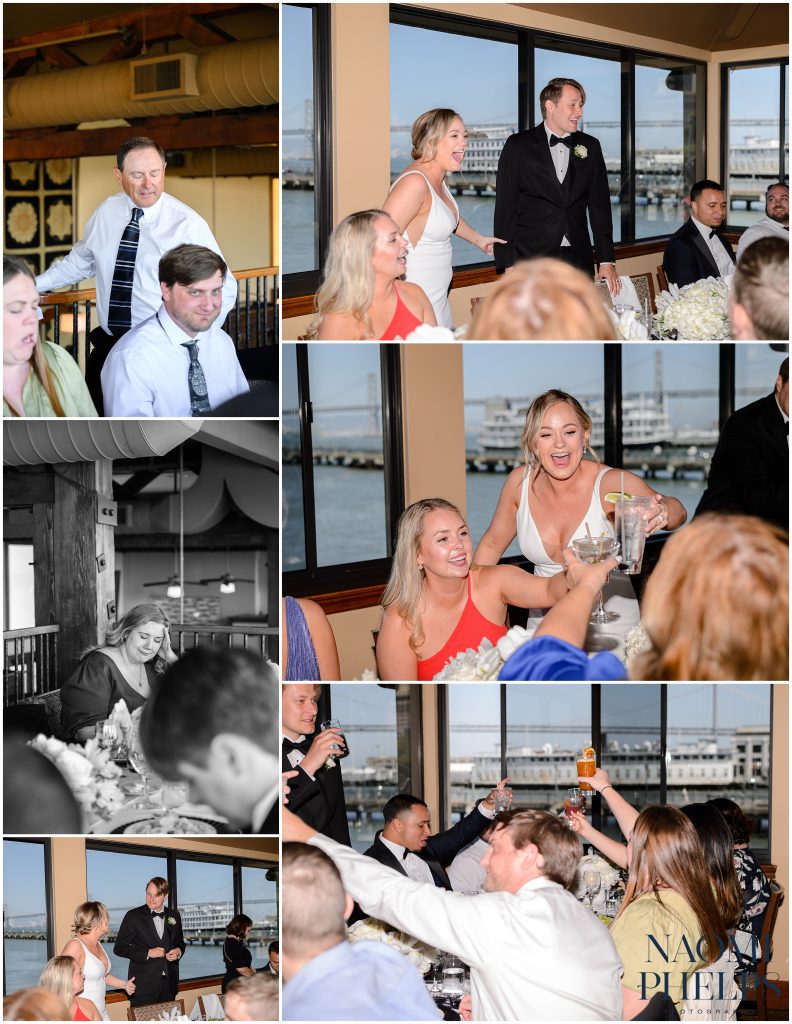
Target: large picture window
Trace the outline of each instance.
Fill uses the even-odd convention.
[[[49,863],[48,841],[27,841],[3,840],[3,992],[13,992],[25,987],[37,985],[41,972],[52,954],[52,925],[49,912],[50,900],[48,889]]]
[[[727,196],[729,225],[735,227],[750,225],[764,216],[765,196],[768,185],[788,179],[788,59],[777,61],[723,66],[721,82],[724,150],[722,156],[723,175]]]
[[[453,798],[441,827],[447,827],[470,807],[469,795],[483,796],[504,775],[510,776],[516,805],[563,813],[565,789],[578,784],[573,754],[591,739],[598,753],[598,764],[608,772],[614,786],[638,811],[651,804],[664,803],[679,807],[720,797],[731,799],[756,823],[750,846],[762,859],[770,857],[772,691],[769,684],[580,685],[576,684],[475,686],[451,684],[440,690],[447,710],[447,733],[439,737],[440,750],[447,741],[452,756],[441,767]],[[615,838],[623,838],[604,800],[593,798],[594,825]]]

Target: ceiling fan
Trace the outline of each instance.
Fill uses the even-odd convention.
[[[223,576],[215,578],[208,578],[200,580],[202,585],[206,585],[213,582],[220,582],[220,592],[226,594],[234,593],[236,588],[235,585],[238,583],[254,583],[255,579],[242,578],[238,578],[227,571]]]

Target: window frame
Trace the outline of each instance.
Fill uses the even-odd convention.
[[[536,97],[535,52],[537,48],[552,49],[582,56],[593,56],[618,62],[621,69],[621,240],[615,244],[617,258],[633,255],[635,249],[667,239],[672,232],[635,238],[635,69],[642,59],[662,60],[693,67],[696,75],[696,113],[697,119],[694,181],[704,176],[706,163],[707,97],[707,63],[693,58],[680,58],[673,54],[644,48],[616,45],[512,23],[458,14],[441,10],[390,4],[389,23],[510,43],[517,45],[517,131],[534,127],[534,105]],[[332,154],[330,8],[329,4],[295,4],[314,9],[314,68],[315,180],[319,203],[317,214],[320,268],[324,262],[328,237],[333,227],[332,192]],[[283,275],[283,296],[292,301],[312,295],[319,287],[321,270]],[[492,259],[453,267],[454,276],[467,274],[466,284],[478,283],[482,274],[496,273]],[[286,315],[297,315],[308,310],[296,305],[283,307]]]
[[[34,838],[20,837],[12,835],[3,836],[3,841],[41,845],[43,849],[44,871],[44,887],[46,922],[45,928],[47,960],[51,959],[55,954],[54,931],[54,917],[55,913],[53,888],[52,883],[52,841],[50,837]],[[7,976],[4,968],[3,973],[3,997],[7,994],[6,984]],[[3,941],[3,964],[5,967],[5,935]]]
[[[788,183],[788,175],[785,171],[784,162],[785,116],[787,109],[785,82],[788,75],[789,57],[782,57],[721,63],[720,70],[720,182],[724,187],[727,198],[727,216],[724,230],[728,232],[736,232],[741,235],[750,225],[731,225],[729,219],[732,211],[729,196],[729,156],[730,134],[729,126],[730,106],[730,71],[739,69],[771,67],[779,67],[779,119],[778,123],[779,149],[778,153],[779,167],[779,175],[774,181]]]
[[[177,860],[185,860],[225,865],[232,868],[234,915],[243,913],[242,866],[262,868],[276,873],[276,905],[278,916],[278,928],[280,923],[279,898],[280,894],[279,867],[277,853],[273,854],[273,861],[261,861],[238,855],[207,854],[173,848],[125,843],[86,838],[85,851],[125,854],[137,856],[146,855],[166,860],[166,875],[169,885],[168,899],[179,911]],[[222,972],[185,979],[185,985],[196,987],[196,983],[210,982],[222,977]],[[118,988],[108,989],[108,996],[121,994],[122,990]],[[87,881],[87,860],[86,856],[86,885]]]
[[[441,828],[449,828],[451,807],[450,796],[450,772],[449,685],[460,685],[443,683],[437,685],[437,738]],[[770,683],[768,795],[768,826],[767,847],[751,847],[759,863],[772,863],[773,820],[772,811],[773,785],[774,711],[775,684]],[[668,721],[668,683],[661,683],[660,688],[659,754],[660,774],[659,790],[661,803],[665,803],[668,786],[667,769]],[[591,703],[590,708],[592,740],[596,752],[597,764],[601,764],[602,714],[602,686],[615,684],[591,683]],[[506,734],[508,727],[506,716],[508,687],[511,683],[500,683],[501,777],[505,777],[508,769],[506,746]],[[592,824],[601,831],[603,802],[600,793],[592,794],[591,805]]]
[[[326,3],[297,3],[288,5],[311,10],[312,16],[313,97],[314,129],[314,204],[316,227],[318,268],[312,270],[282,274],[282,294],[285,299],[314,294],[319,288],[329,236],[332,231],[333,164],[332,143],[333,136],[331,74],[332,45],[331,30],[331,5]],[[281,211],[284,206],[281,196]]]
[[[381,587],[385,585],[390,569],[397,520],[404,508],[404,458],[402,412],[401,354],[397,345],[380,345],[380,363],[386,545],[387,556],[354,563],[338,563],[327,566],[318,566],[316,538],[317,513],[315,499],[312,426],[313,416],[310,386],[309,345],[294,345],[297,368],[298,410],[300,430],[303,530],[306,568],[283,573],[283,591],[295,597],[313,596],[364,587]]]

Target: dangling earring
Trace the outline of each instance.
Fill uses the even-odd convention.
[[[584,444],[583,449],[583,453],[584,455],[588,453],[588,449],[587,445]]]

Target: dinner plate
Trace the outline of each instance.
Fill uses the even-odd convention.
[[[232,834],[238,832],[227,824],[214,820],[182,815],[179,815],[173,825],[164,826],[154,818],[146,818],[122,825],[112,830],[112,834],[137,835],[195,835]]]

